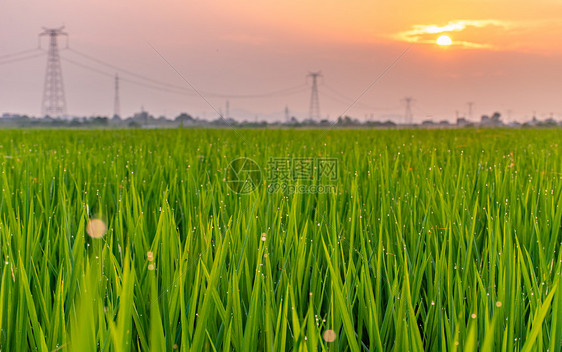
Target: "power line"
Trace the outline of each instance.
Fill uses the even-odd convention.
[[[202,100],[206,102],[208,106],[212,108],[219,116],[220,120],[224,121],[228,125],[232,127],[228,119],[225,120],[221,113],[197,90],[174,66],[149,42],[146,42],[162,60],[182,79],[191,89],[197,93]],[[247,143],[246,139],[239,133],[235,130],[236,134],[246,143]]]
[[[353,99],[344,95],[340,93],[336,90],[326,85],[322,85],[334,94],[332,95],[324,90],[322,91],[321,95],[326,95],[327,97],[344,104],[348,104],[353,101]],[[385,111],[396,110],[399,108],[398,106],[394,107],[376,107],[365,104],[366,103],[356,102],[355,107],[356,108],[367,111]]]
[[[146,76],[142,75],[136,73],[106,62],[71,48],[68,48],[68,51],[72,52],[89,60],[97,63],[104,66],[117,70],[121,72],[155,84],[161,85],[170,88],[182,90],[187,90],[184,86],[173,85],[168,83],[156,80]]]
[[[353,103],[348,106],[339,116],[342,116],[358,102],[367,92],[387,74],[401,59],[413,46],[416,43],[414,42],[408,47],[389,65],[370,83],[356,99],[354,99]],[[334,124],[330,125],[334,127]]]
[[[215,93],[204,91],[200,91],[208,96],[218,98],[230,98],[247,99],[258,98],[277,97],[281,97],[291,95],[302,92],[307,88],[307,84],[303,84],[275,91],[265,93],[253,94],[237,94]]]
[[[144,87],[158,91],[167,92],[182,95],[190,95],[195,96],[193,92],[185,91],[173,90],[160,87],[155,85],[151,85],[146,83],[120,77],[120,81]],[[100,70],[96,68],[78,62],[67,58],[62,57],[61,59],[64,61],[87,70],[109,77],[113,78],[114,74]]]
[[[151,78],[117,66],[96,58],[90,55],[83,53],[72,48],[68,48],[67,50],[94,62],[132,76],[159,86],[165,87],[169,89],[179,90],[185,92],[191,92],[193,93],[191,89],[186,87],[172,84]],[[236,94],[213,92],[201,90],[199,91],[209,97],[220,98],[243,99],[263,98],[267,97],[284,96],[295,94],[300,92],[306,88],[306,84],[302,84],[300,85],[263,93],[251,94]]]
[[[30,49],[17,52],[8,54],[0,55],[0,60],[7,58],[12,58],[10,57],[18,56],[34,52],[41,50],[38,48],[33,48],[35,49]]]
[[[164,88],[160,86],[126,78],[120,76],[119,81],[139,86],[160,92],[170,93],[179,95],[197,97],[196,93],[190,89],[176,89]],[[96,73],[108,77],[114,78],[115,74],[91,66],[65,57],[61,57],[62,60],[76,66]],[[294,87],[277,92],[286,92],[282,95],[269,95],[265,94],[250,96],[253,98],[262,98],[292,95],[302,92],[307,87],[304,84],[299,87]],[[249,96],[245,96],[245,98],[249,98]],[[226,97],[233,97],[230,95]]]
[[[0,65],[4,65],[6,64],[13,63],[17,62],[24,61],[35,58],[40,57],[45,55],[46,54],[42,52],[37,54],[23,57],[19,58],[12,59],[0,62]]]

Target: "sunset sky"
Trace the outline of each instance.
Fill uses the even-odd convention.
[[[344,0],[300,1],[238,0],[189,1],[107,0],[89,1],[0,0],[0,112],[20,112],[36,115],[40,113],[46,57],[8,63],[4,55],[36,47],[40,28],[66,25],[71,50],[61,51],[68,112],[73,115],[111,115],[113,111],[113,75],[118,71],[77,54],[82,53],[138,75],[133,76],[121,71],[121,113],[128,117],[143,107],[155,116],[165,115],[171,118],[182,112],[210,119],[218,115],[201,97],[187,91],[188,85],[153,49],[158,50],[216,109],[224,112],[226,99],[230,101],[230,116],[239,119],[281,119],[286,105],[298,119],[309,117],[310,83],[305,76],[312,71],[322,71],[323,79],[319,82],[321,116],[336,119],[403,51],[408,52],[346,113],[359,119],[392,120],[400,122],[404,114],[403,97],[414,97],[414,121],[429,119],[454,121],[457,110],[462,117],[467,115],[467,102],[474,102],[473,120],[496,111],[513,120],[527,120],[535,113],[541,120],[552,115],[562,120],[562,0],[504,0],[484,1]],[[186,88],[185,94],[157,88],[154,82],[143,81],[139,76]],[[442,34],[451,37],[452,46],[439,46],[435,42]]]

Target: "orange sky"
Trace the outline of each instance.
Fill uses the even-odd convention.
[[[499,111],[516,119],[528,118],[535,112],[541,118],[553,115],[562,120],[562,27],[562,1],[542,0],[533,2],[517,0],[473,1],[372,1],[360,0],[286,1],[226,0],[204,1],[171,1],[126,0],[77,1],[3,0],[0,6],[0,110],[39,114],[45,65],[44,58],[3,65],[2,55],[35,47],[40,27],[66,25],[72,48],[131,71],[175,85],[186,84],[146,43],[152,44],[200,91],[230,95],[263,93],[303,85],[297,93],[287,96],[246,99],[230,98],[231,116],[239,118],[280,118],[286,104],[299,119],[307,117],[310,90],[304,87],[306,73],[322,69],[324,76],[320,86],[321,115],[336,118],[412,42],[416,43],[398,63],[348,113],[357,118],[394,119],[399,122],[404,109],[400,101],[405,96],[415,97],[414,116],[417,122],[427,118],[453,120],[457,110],[462,115],[466,113],[468,100],[474,102],[474,120],[481,114]],[[63,68],[69,113],[78,115],[111,114],[113,105],[112,78],[63,61]],[[171,117],[182,111],[209,118],[215,118],[214,110],[197,96],[175,94],[125,82],[121,84],[122,113],[128,116],[143,106],[155,115],[165,114]],[[83,63],[109,74],[115,73],[114,69],[98,65],[67,51],[62,56]],[[439,47],[433,43],[442,34],[450,35],[454,43],[449,47]],[[224,109],[226,98],[209,96],[209,100],[216,109]]]

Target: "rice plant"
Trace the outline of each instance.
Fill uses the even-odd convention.
[[[0,296],[0,351],[6,351],[420,351],[562,351],[562,294],[559,285],[561,265],[562,165],[561,130],[178,130],[71,131],[67,130],[4,130],[0,135],[0,244],[2,260]],[[271,158],[301,159],[330,158],[337,160],[337,177],[330,192],[270,192]],[[236,158],[249,158],[259,166],[261,176],[249,192],[240,192],[229,183],[229,163]]]

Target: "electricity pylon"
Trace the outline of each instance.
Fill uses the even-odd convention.
[[[49,36],[49,45],[43,95],[42,106],[42,113],[44,116],[59,117],[66,115],[66,105],[60,57],[57,41],[58,36],[68,36],[68,34],[63,31],[64,26],[59,28],[47,28],[43,27],[44,31],[39,34],[40,37],[45,36]]]
[[[469,102],[467,103],[468,107],[468,116],[469,120],[471,120],[472,122],[473,114],[473,108],[474,104],[473,102]]]
[[[319,103],[318,86],[317,81],[318,77],[322,77],[321,72],[310,72],[307,77],[312,77],[312,83],[310,103],[309,116],[310,120],[316,120],[316,121],[320,120],[320,110]]]
[[[114,110],[113,118],[115,119],[119,119],[120,117],[120,106],[119,87],[119,77],[117,73],[115,76],[115,85]]]
[[[412,101],[413,103],[413,98],[411,97],[405,97],[403,100],[405,104],[405,110],[404,121],[406,125],[408,125],[412,124],[413,120],[413,113],[411,107]]]

